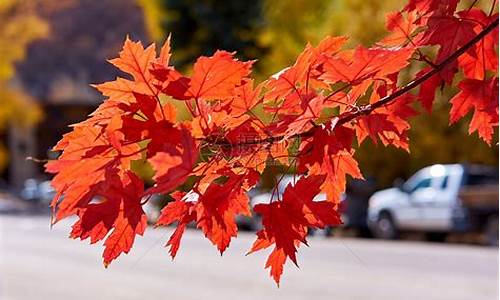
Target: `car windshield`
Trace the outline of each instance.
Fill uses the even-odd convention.
[[[431,187],[432,182],[432,178],[423,178],[418,181],[415,181],[413,186],[407,186],[407,191],[410,193],[420,189],[427,188]]]

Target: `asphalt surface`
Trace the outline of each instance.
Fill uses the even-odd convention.
[[[264,270],[265,253],[245,256],[254,238],[252,233],[244,233],[234,240],[223,258],[197,230],[187,230],[176,261],[171,262],[163,245],[172,229],[149,230],[144,237],[138,239],[131,253],[121,257],[106,270],[100,260],[102,247],[68,239],[70,222],[63,222],[50,230],[48,217],[0,216],[0,300],[46,299],[54,300],[65,299],[168,299],[179,300],[228,299],[251,300],[274,299],[392,299],[454,299],[498,299],[498,249],[476,246],[422,243],[416,242],[387,242],[372,240],[310,238],[310,247],[301,247],[299,257],[300,270],[288,263],[279,289]]]

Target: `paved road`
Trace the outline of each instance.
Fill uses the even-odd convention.
[[[187,231],[177,259],[172,263],[162,246],[171,230],[150,230],[146,236],[138,240],[132,252],[112,264],[108,269],[104,269],[100,261],[101,246],[93,246],[66,238],[70,223],[61,223],[49,231],[47,218],[37,217],[5,217],[0,217],[0,300],[46,299],[86,299],[172,299],[176,300],[231,299],[245,300],[284,299],[290,300],[299,299],[427,299],[497,299],[498,287],[498,250],[476,246],[417,243],[413,242],[386,242],[367,240],[311,238],[310,248],[302,247],[299,258],[300,270],[291,265],[287,265],[281,287],[277,288],[263,269],[265,254],[252,255],[247,257],[243,255],[253,241],[253,234],[243,234],[235,240],[222,259],[213,247],[196,231]]]

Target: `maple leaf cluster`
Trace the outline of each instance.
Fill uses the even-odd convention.
[[[345,190],[347,176],[363,178],[354,156],[356,148],[366,140],[409,150],[408,119],[418,113],[417,102],[430,112],[437,88],[458,82],[459,93],[451,100],[450,123],[454,123],[473,110],[470,132],[476,131],[490,145],[498,122],[498,63],[496,51],[498,44],[498,15],[472,7],[457,11],[458,0],[410,0],[402,11],[389,14],[387,20],[388,35],[372,47],[344,48],[347,37],[327,37],[316,46],[308,44],[293,64],[258,85],[250,76],[254,61],[243,62],[235,58],[235,53],[220,51],[209,57],[202,56],[195,62],[190,76],[184,75],[170,64],[170,37],[157,55],[155,45],[144,48],[141,43],[127,39],[119,56],[109,62],[130,76],[94,86],[107,98],[88,119],[75,125],[53,149],[61,152],[59,159],[47,162],[46,171],[56,174],[52,182],[57,194],[52,203],[55,222],[72,215],[79,217],[71,232],[72,238],[89,239],[92,244],[104,239],[103,259],[106,266],[122,253],[129,253],[136,235],[142,235],[148,226],[142,207],[153,194],[169,194],[174,199],[162,211],[157,226],[176,224],[176,228],[167,243],[172,258],[177,254],[186,225],[193,222],[222,254],[237,234],[236,215],[252,215],[247,192],[255,186],[266,167],[278,164],[298,174],[297,183],[288,185],[282,195],[266,204],[255,205],[252,212],[262,216],[263,227],[249,253],[272,247],[266,266],[278,284],[287,259],[297,264],[296,252],[300,244],[305,244],[309,229],[342,224],[338,213],[339,197]],[[148,165],[154,170],[153,186],[147,186],[130,165],[137,160]],[[175,108],[183,104],[191,115],[189,120],[180,121]],[[400,73],[419,69],[414,82],[404,83]],[[422,86],[417,94],[408,93],[416,85]],[[325,195],[320,201],[316,195]]]

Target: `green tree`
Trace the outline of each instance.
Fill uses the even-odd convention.
[[[153,39],[158,40],[164,39],[167,33],[171,33],[174,37],[172,46],[176,54],[173,58],[176,65],[182,67],[196,59],[200,55],[210,55],[218,49],[224,49],[230,51],[237,51],[239,58],[246,60],[261,57],[267,50],[259,45],[256,40],[263,23],[261,12],[261,1],[231,1],[209,0],[204,1],[188,0],[138,0],[139,4],[143,7],[146,19],[146,24]]]

